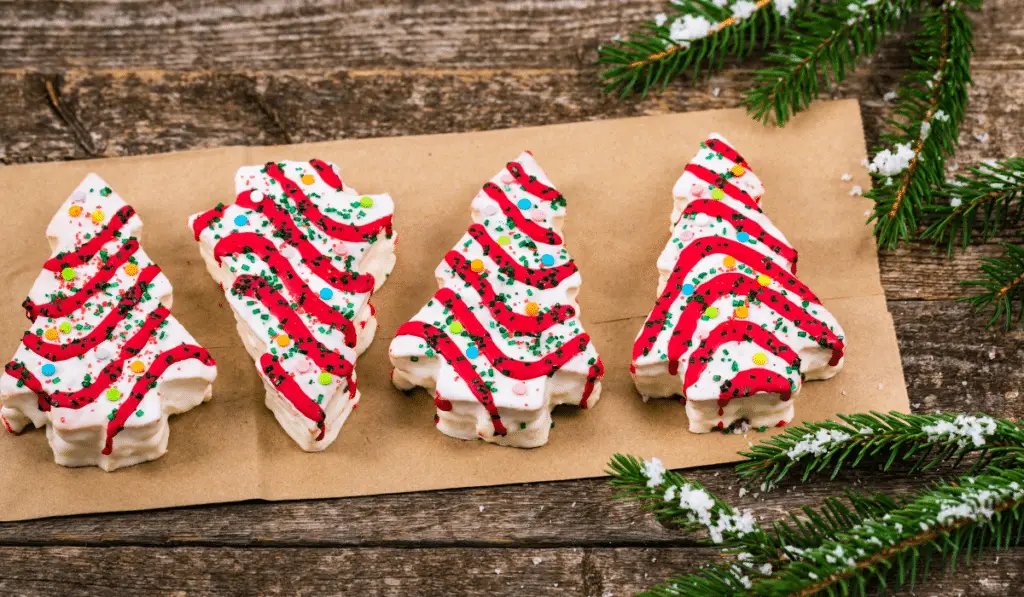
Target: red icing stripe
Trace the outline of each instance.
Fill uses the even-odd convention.
[[[516,226],[536,242],[554,245],[562,244],[562,238],[554,231],[539,225],[524,216],[522,210],[512,203],[501,189],[489,181],[483,187],[483,191],[498,204],[504,214],[514,222]]]
[[[774,371],[760,368],[752,368],[738,372],[732,379],[728,380],[721,385],[719,403],[720,407],[724,406],[732,399],[750,396],[760,392],[779,394],[782,401],[787,401],[791,398],[792,386],[790,380]]]
[[[319,404],[305,394],[299,384],[283,368],[271,353],[264,353],[260,359],[259,364],[266,377],[279,393],[293,405],[305,417],[315,422],[319,430],[317,441],[322,440],[325,434],[325,426],[326,414]],[[354,386],[354,381],[349,377],[349,384]]]
[[[218,262],[226,255],[247,254],[255,254],[265,261],[276,276],[280,279],[291,295],[293,302],[317,319],[342,331],[345,335],[346,344],[351,347],[355,346],[356,334],[351,321],[330,305],[322,301],[299,276],[288,260],[281,255],[271,241],[255,233],[236,233],[222,239],[215,245],[214,254]],[[325,274],[325,280],[335,288],[348,292],[353,290],[337,283],[348,281],[341,276],[350,276],[346,271],[333,275],[320,264],[320,271]],[[370,287],[368,291],[362,283],[354,291],[368,294],[372,289],[372,277],[370,277]]]
[[[392,231],[392,216],[388,215],[367,224],[355,225],[336,221],[324,215],[295,182],[288,178],[276,163],[270,162],[265,165],[267,175],[280,184],[285,194],[293,200],[299,212],[306,217],[326,234],[336,239],[351,242],[373,242],[383,229],[389,237]],[[244,193],[248,198],[248,192]]]
[[[159,354],[154,360],[147,371],[136,381],[126,399],[118,408],[114,416],[107,425],[106,440],[102,453],[108,456],[112,452],[114,436],[123,429],[127,420],[135,411],[146,395],[155,387],[157,382],[164,372],[174,364],[181,361],[190,360],[200,360],[204,365],[211,366],[215,364],[209,353],[203,348],[199,346],[182,344]]]
[[[278,232],[274,234],[298,250],[307,267],[334,287],[357,293],[372,293],[374,286],[373,275],[339,270],[332,265],[331,258],[322,254],[299,230],[289,216],[274,206],[272,201],[266,200],[256,203],[252,202],[247,191],[238,196],[238,205],[255,210],[271,220]]]
[[[101,248],[105,244],[115,238],[119,238],[121,229],[136,212],[131,206],[125,205],[114,214],[106,225],[85,243],[71,251],[63,252],[51,258],[44,264],[43,269],[55,272],[59,272],[66,267],[76,267],[86,264]]]
[[[728,181],[725,177],[697,164],[690,163],[685,167],[685,171],[689,172],[701,180],[720,188],[731,198],[736,200],[753,209],[760,211],[756,198],[752,197],[747,193]]]
[[[88,335],[75,339],[64,345],[46,342],[42,336],[27,331],[23,338],[23,344],[34,353],[52,362],[58,362],[82,355],[109,338],[116,328],[143,298],[153,280],[160,274],[160,269],[153,264],[140,271],[137,283],[125,291],[115,308],[109,311],[102,321],[93,328]]]
[[[468,233],[484,248],[484,254],[491,258],[505,274],[511,273],[511,277],[518,281],[539,289],[553,288],[578,270],[572,259],[560,265],[547,268],[530,268],[524,266],[512,258],[491,238],[483,225],[475,224],[470,226]]]
[[[6,373],[21,381],[37,395],[40,410],[49,411],[51,407],[77,409],[92,403],[104,391],[114,384],[123,372],[125,362],[130,358],[140,353],[150,339],[170,314],[169,310],[161,306],[148,315],[146,321],[132,337],[127,340],[118,356],[104,367],[90,385],[74,392],[56,391],[52,393],[47,393],[38,379],[20,361],[12,361],[5,366]]]
[[[107,289],[107,283],[116,275],[117,271],[139,248],[139,242],[133,238],[127,240],[99,269],[96,275],[92,278],[77,292],[69,296],[63,296],[55,299],[48,303],[39,305],[26,298],[22,305],[31,319],[41,316],[52,318],[64,317],[82,307],[89,298]]]
[[[795,366],[799,375],[799,357],[790,347],[784,344],[772,333],[752,323],[740,320],[731,320],[718,325],[690,356],[684,376],[683,387],[684,391],[697,382],[701,374],[712,360],[716,351],[723,345],[732,342],[753,342],[770,353],[781,358],[790,366]]]
[[[524,168],[517,162],[513,161],[507,165],[507,170],[519,184],[523,186],[527,192],[544,201],[551,201],[561,197],[561,194],[554,188],[541,183],[536,176],[527,175]]]
[[[566,305],[555,305],[537,316],[530,316],[515,312],[499,298],[485,277],[472,271],[469,260],[456,251],[451,251],[444,257],[447,263],[457,275],[480,295],[482,304],[487,306],[496,321],[513,333],[536,335],[552,327],[573,317],[575,313],[573,307]]]
[[[443,288],[434,295],[434,299],[440,302],[460,322],[479,348],[482,355],[504,376],[520,380],[526,380],[551,375],[566,363],[586,350],[590,341],[588,334],[579,334],[566,342],[560,347],[534,361],[520,361],[508,356],[494,343],[487,329],[473,314],[468,307],[451,289]]]
[[[280,326],[295,344],[297,349],[308,356],[319,367],[334,375],[345,377],[351,375],[353,368],[352,364],[339,354],[331,350],[317,340],[299,318],[291,307],[290,302],[268,284],[261,276],[242,275],[237,278],[231,290],[238,295],[254,298],[264,305],[278,321]]]
[[[479,376],[474,369],[469,359],[465,356],[452,339],[439,329],[432,325],[416,321],[409,321],[401,326],[396,333],[396,336],[406,335],[421,338],[450,364],[458,375],[465,381],[473,394],[490,415],[495,435],[502,436],[506,435],[507,431],[500,419],[500,415],[488,386]]]
[[[579,406],[582,408],[588,408],[588,400],[596,386],[596,382],[604,376],[604,367],[600,358],[598,358],[595,364],[590,369],[588,373],[588,378],[586,382]]]
[[[790,246],[766,232],[760,224],[720,201],[704,199],[697,199],[689,202],[681,214],[677,223],[686,215],[703,213],[713,218],[719,218],[731,224],[737,232],[745,232],[755,239],[769,247],[770,250],[792,264],[794,274],[798,257],[797,251]]]
[[[753,169],[739,153],[732,147],[722,140],[709,138],[704,143],[710,150],[721,154],[724,158],[741,165],[748,170],[753,171]]]
[[[192,225],[195,240],[198,241],[202,231],[211,226],[214,220],[222,219],[225,211],[226,207],[223,203],[219,203],[216,207],[199,215],[193,220]]]
[[[318,159],[311,159],[310,164],[316,169],[322,180],[330,186],[341,192],[345,188],[341,179],[330,165]]]

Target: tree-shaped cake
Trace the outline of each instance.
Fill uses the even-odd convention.
[[[266,387],[265,403],[289,436],[307,451],[322,451],[336,439],[341,427],[359,400],[354,364],[357,356],[371,343],[377,324],[369,295],[383,283],[394,267],[393,203],[389,195],[360,195],[343,183],[335,165],[315,159],[308,162],[276,162],[242,168],[236,173],[236,202],[191,217],[189,222],[211,275],[221,285],[236,318],[238,331]]]
[[[405,391],[421,385],[433,395],[436,408],[435,424],[442,432],[457,438],[483,440],[509,446],[534,447],[546,444],[552,423],[551,410],[560,403],[588,407],[598,402],[603,366],[580,321],[576,298],[582,279],[564,244],[561,230],[567,203],[528,151],[485,184],[472,203],[472,226],[434,271],[441,289],[409,322],[400,327],[390,347],[394,385]]]
[[[158,458],[166,452],[169,434],[168,416],[184,412],[210,398],[216,369],[213,359],[170,313],[172,289],[169,281],[139,245],[142,223],[136,213],[100,177],[90,173],[61,207],[46,230],[52,251],[23,305],[32,324],[0,381],[3,421],[8,431],[16,434],[29,424],[45,427],[57,463],[67,466],[96,465],[108,471]]]
[[[706,432],[744,422],[756,427],[785,425],[793,418],[792,396],[798,393],[804,380],[829,379],[843,366],[844,334],[837,321],[808,287],[796,277],[797,252],[759,208],[764,187],[746,160],[719,135],[710,135],[675,185],[671,237],[657,261],[660,276],[657,300],[634,344],[632,370],[636,387],[644,398],[683,395],[691,432]]]

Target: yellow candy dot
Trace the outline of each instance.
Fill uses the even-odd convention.
[[[748,316],[748,307],[744,306],[740,306],[735,309],[734,314],[736,318],[742,319],[746,319]]]
[[[67,334],[71,332],[71,324],[68,322],[62,322],[59,326],[59,331],[62,333]]]
[[[711,195],[713,199],[718,200],[722,199],[725,195],[724,191],[720,188],[715,188],[714,190],[713,188]]]
[[[136,276],[139,271],[138,265],[134,263],[127,263],[124,268],[125,273],[130,276]]]
[[[526,315],[534,316],[538,315],[540,311],[540,308],[538,304],[534,302],[528,302],[525,308]]]
[[[54,341],[58,339],[59,333],[57,329],[53,328],[50,328],[45,331],[44,335],[46,339],[50,341]]]
[[[707,308],[704,313],[705,316],[712,319],[718,316],[719,312],[718,308],[712,306]]]
[[[484,265],[483,261],[478,259],[473,259],[470,265],[472,271],[478,273],[484,271]]]
[[[91,214],[91,220],[95,223],[101,223],[105,217],[104,213],[100,210],[94,210]]]
[[[77,217],[81,215],[83,211],[82,207],[78,205],[74,205],[69,208],[68,212],[71,217]]]
[[[771,282],[771,278],[766,275],[762,274],[757,276],[757,281],[760,286],[765,287],[769,286]]]
[[[760,366],[767,364],[767,356],[762,352],[758,352],[753,355],[752,359],[754,364]]]
[[[137,360],[132,363],[130,367],[132,372],[137,373],[141,373],[145,371],[145,365],[140,361]]]
[[[737,262],[735,258],[731,256],[726,256],[723,260],[723,264],[725,267],[730,269],[736,266]]]
[[[731,172],[734,176],[739,177],[745,175],[745,169],[742,165],[736,164],[731,168]]]
[[[306,185],[310,185],[314,183],[315,179],[313,175],[306,173],[301,176],[301,182]]]
[[[464,328],[460,322],[456,321],[451,323],[449,327],[450,331],[455,334],[459,334],[463,332]]]
[[[275,339],[276,344],[281,347],[286,347],[290,342],[290,337],[286,334],[279,334]]]

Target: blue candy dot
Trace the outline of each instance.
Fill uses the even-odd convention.
[[[546,254],[541,257],[541,263],[545,266],[554,266],[555,260],[553,256],[549,254]]]
[[[42,366],[41,371],[43,375],[48,377],[53,376],[56,372],[56,368],[53,364],[47,363]]]
[[[332,289],[328,288],[322,288],[319,293],[320,298],[324,300],[328,300],[332,298],[334,293]]]
[[[471,346],[467,348],[465,355],[469,358],[474,359],[479,356],[479,349],[475,346]]]
[[[687,283],[682,286],[682,292],[684,296],[688,296],[692,294],[695,290],[694,286],[691,284]]]
[[[528,209],[532,206],[532,202],[528,199],[525,198],[518,200],[517,205],[520,209],[524,210]]]
[[[234,218],[234,224],[237,226],[243,226],[247,224],[248,223],[248,219],[243,215],[239,215]]]
[[[739,242],[744,243],[749,242],[750,238],[749,234],[745,232],[739,232],[736,237]]]

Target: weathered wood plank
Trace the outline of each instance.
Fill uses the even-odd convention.
[[[144,594],[148,596],[261,595],[358,595],[362,597],[444,597],[519,594],[535,597],[625,597],[677,574],[695,571],[699,565],[721,558],[714,550],[660,548],[504,549],[461,548],[403,549],[371,548],[314,549],[304,548],[278,550],[192,547],[172,548],[117,547],[101,549],[52,547],[48,548],[0,548],[5,573],[0,578],[0,593],[27,597],[61,595],[69,597]],[[919,584],[915,593],[905,590],[895,595],[930,595],[936,597],[960,597],[968,591],[975,597],[1012,595],[1024,575],[1024,550],[1014,549],[997,555],[986,553],[975,564],[958,569],[956,574]]]
[[[265,504],[253,503],[113,515],[88,516],[0,524],[0,545],[50,544],[89,545],[120,543],[153,545],[222,544],[240,545],[395,546],[428,543],[434,545],[524,545],[547,546],[624,544],[692,545],[692,539],[666,529],[635,505],[612,501],[613,493],[601,479],[568,482],[333,500]],[[1020,418],[1024,413],[1020,390],[1024,385],[1024,333],[984,332],[963,304],[940,301],[889,302],[896,323],[911,400],[917,412],[940,410],[985,411],[995,415]],[[851,486],[903,495],[923,486],[930,478],[906,478],[899,475],[880,476],[868,471],[846,475],[836,481],[789,487],[766,496],[754,491],[740,498],[738,482],[728,466],[690,471],[688,475],[764,520],[775,520],[801,505],[815,505]],[[748,440],[757,441],[758,433],[751,433]]]
[[[574,67],[595,62],[597,46],[665,9],[663,0],[600,0],[503,2],[499,0],[411,1],[392,2],[385,6],[371,0],[332,2],[322,0],[298,3],[281,0],[263,0],[226,5],[212,0],[194,0],[170,4],[156,0],[141,0],[128,3],[112,0],[23,2],[8,0],[0,3],[0,70],[21,68],[59,70],[74,68],[150,69],[312,69],[406,67],[508,68],[513,67]],[[1018,50],[1024,43],[1024,32],[1015,0],[989,0],[977,16],[977,64],[1018,68],[1023,61]]]

